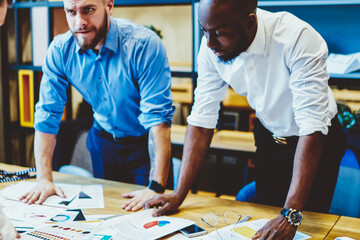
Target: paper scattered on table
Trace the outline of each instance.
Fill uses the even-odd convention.
[[[201,236],[194,238],[190,239],[199,240],[201,239],[206,240],[219,240],[223,239],[223,240],[227,239],[238,240],[250,240],[255,233],[269,221],[268,219],[260,219],[258,220],[250,221],[234,225],[230,225],[223,228],[218,229],[206,235]],[[300,232],[296,232],[296,234],[293,240],[305,240],[311,238],[311,237],[307,235]],[[168,239],[175,240],[184,240],[188,238],[179,233]]]
[[[85,215],[83,213],[81,209],[69,209],[65,211],[50,218],[48,223],[55,223],[64,222],[81,221],[86,221]]]
[[[64,211],[66,209],[33,204],[34,205],[28,205],[23,203],[19,201],[10,200],[5,198],[1,198],[1,202],[3,206],[2,210],[6,216],[10,219],[15,227],[19,226],[23,227],[30,226],[34,227],[47,221],[52,217]]]
[[[210,237],[209,234],[196,237],[193,237],[189,238],[180,233],[178,233],[168,239],[169,240],[190,240],[188,239],[195,240],[214,240],[214,238]]]
[[[43,225],[37,228],[20,235],[22,240],[36,240],[43,239],[62,240],[66,239],[71,240],[91,240],[89,239],[98,240],[107,240],[111,239],[112,235],[102,234],[96,234],[96,231],[98,231],[99,226],[90,224],[80,223],[61,223],[57,224],[53,224]]]
[[[62,198],[55,195],[48,197],[42,205],[49,206],[67,208],[69,209],[74,208],[80,208],[84,209],[95,208],[104,208],[104,203],[103,188],[101,184],[90,185],[66,184],[60,183],[55,184],[60,187],[64,192],[67,198]],[[20,197],[25,194],[36,185],[36,182],[30,182],[24,181],[16,184],[13,184],[0,191],[0,195],[7,198],[19,201]]]
[[[78,196],[74,201],[72,205],[70,204],[71,207],[81,208],[82,209],[103,208],[105,207],[104,202],[103,186],[100,184],[95,184],[91,185],[82,185],[81,191],[79,192]]]
[[[97,234],[109,234],[113,236],[111,240],[148,240],[157,239],[177,231],[181,229],[190,225],[194,224],[195,222],[186,219],[169,217],[164,216],[160,217],[152,217],[151,215],[154,210],[152,209],[148,209],[134,213],[121,216],[104,221],[101,225],[101,231]]]
[[[344,74],[359,70],[360,68],[360,53],[348,54],[347,55],[341,54],[337,54],[331,53],[328,57],[326,63],[327,61],[327,71],[330,73],[340,74]]]

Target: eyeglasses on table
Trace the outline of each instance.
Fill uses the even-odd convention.
[[[214,229],[221,240],[224,240],[228,238],[223,238],[226,236],[221,236],[219,232],[217,230],[216,226],[227,225],[234,225],[233,229],[235,229],[238,223],[243,222],[249,219],[251,215],[246,215],[242,220],[242,215],[234,211],[227,211],[223,213],[218,213],[210,212],[205,214],[201,219],[206,226]],[[230,236],[229,236],[231,239],[233,232],[234,231],[232,231]]]

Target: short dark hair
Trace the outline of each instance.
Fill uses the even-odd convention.
[[[229,4],[234,10],[239,11],[244,15],[246,16],[251,13],[253,13],[256,9],[258,4],[258,0],[210,0],[214,3],[212,4]]]

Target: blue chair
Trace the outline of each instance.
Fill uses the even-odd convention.
[[[77,176],[88,177],[92,178],[93,176],[93,174],[87,170],[81,167],[73,165],[62,165],[64,166],[60,167],[59,172],[69,174],[75,175]]]
[[[238,193],[236,197],[237,202],[238,201],[251,202],[255,202],[256,200],[256,182],[254,181],[244,186]]]
[[[360,169],[359,162],[356,157],[353,151],[349,149],[347,149],[343,158],[340,166],[338,179],[329,213],[339,215],[354,217],[360,217]],[[254,181],[241,188],[236,197],[236,201],[256,202],[256,185],[255,181]]]
[[[340,166],[338,179],[329,213],[339,215],[354,217],[360,217],[360,168],[359,163],[353,151],[348,149],[347,149]]]

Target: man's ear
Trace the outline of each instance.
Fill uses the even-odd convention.
[[[245,21],[246,27],[249,30],[254,30],[252,29],[256,28],[257,24],[257,19],[256,14],[252,13],[250,13],[247,18],[246,23]]]
[[[106,2],[106,8],[107,6],[109,16],[112,16],[113,9],[114,7],[114,0],[105,0]]]

